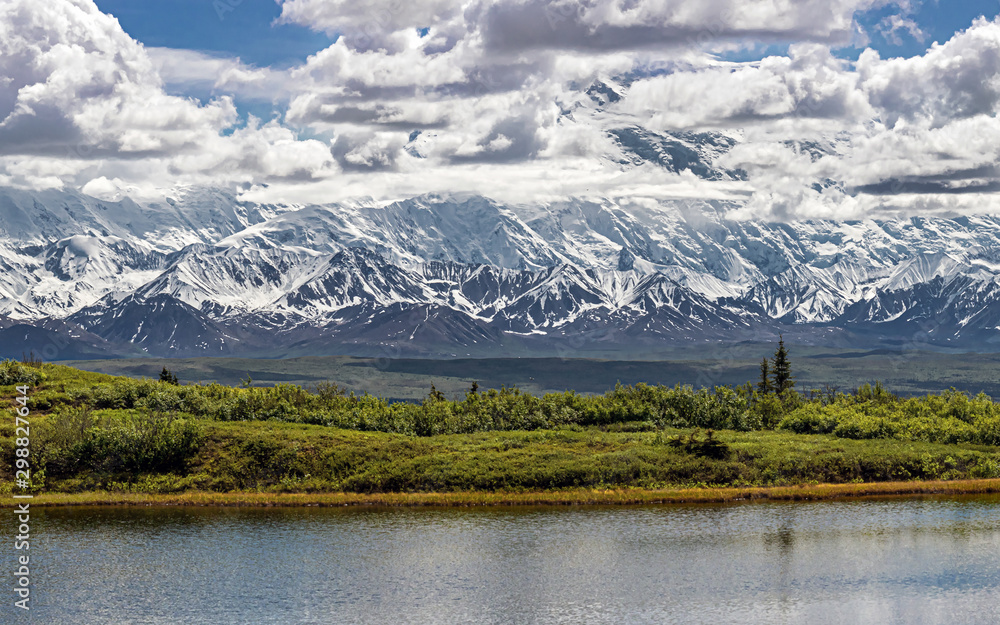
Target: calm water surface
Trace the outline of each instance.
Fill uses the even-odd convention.
[[[30,619],[12,609],[13,594],[3,601],[0,622],[65,625],[293,623],[398,624],[504,624],[754,623],[1000,624],[1000,497],[953,499],[627,508],[415,509],[64,508],[34,510],[32,554],[34,594]],[[12,569],[12,548],[5,546],[7,568]]]

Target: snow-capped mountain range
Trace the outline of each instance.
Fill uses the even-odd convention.
[[[493,355],[504,353],[648,354],[667,344],[770,339],[781,332],[815,343],[968,346],[987,350],[1000,345],[1000,217],[975,217],[769,223],[727,220],[736,202],[698,201],[621,204],[580,200],[512,206],[479,196],[427,195],[386,204],[371,201],[307,206],[270,206],[241,201],[231,191],[186,188],[159,202],[104,201],[75,192],[0,189],[0,321],[6,329],[0,345],[9,351],[25,340],[54,343],[63,358],[82,354],[225,355],[352,354]],[[739,180],[742,172],[718,170],[713,164],[737,139],[710,133],[666,135],[628,127],[613,129],[626,167],[630,158],[706,178]]]

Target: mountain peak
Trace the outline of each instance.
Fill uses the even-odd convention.
[[[360,202],[278,208],[241,201],[228,191],[195,190],[149,205],[104,202],[75,192],[24,192],[0,188],[0,212],[11,217],[29,215],[33,218],[0,238],[0,313],[7,322],[62,323],[133,354],[136,347],[163,354],[261,353],[276,345],[321,345],[363,354],[385,348],[452,354],[451,339],[467,353],[497,354],[512,346],[546,354],[571,335],[587,341],[613,332],[623,353],[661,343],[742,338],[790,330],[828,340],[830,329],[888,338],[912,335],[934,318],[935,334],[955,344],[982,345],[997,338],[996,308],[1000,278],[1000,220],[992,218],[769,223],[727,220],[725,202],[661,202],[655,205],[583,200],[509,205],[478,195],[425,195],[389,203]],[[671,140],[702,141],[696,134]]]

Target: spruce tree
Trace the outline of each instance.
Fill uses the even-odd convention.
[[[432,382],[431,389],[429,395],[429,401],[436,402],[445,401],[446,397],[441,391],[437,390],[434,384]]]
[[[794,381],[792,377],[790,364],[788,358],[788,353],[784,345],[783,337],[779,335],[779,345],[773,359],[774,391],[780,394],[794,386]]]
[[[175,375],[168,369],[164,366],[161,372],[159,377],[160,381],[165,382],[169,384],[175,385],[179,385],[179,381],[176,375]]]
[[[766,357],[762,359],[760,367],[760,379],[757,385],[758,391],[762,394],[768,394],[772,392],[773,388],[770,376],[770,367],[768,359]]]

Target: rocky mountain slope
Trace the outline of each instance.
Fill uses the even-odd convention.
[[[503,353],[652,353],[660,346],[679,343],[768,339],[782,332],[813,343],[964,346],[991,350],[1000,341],[1000,220],[995,217],[778,223],[727,220],[732,203],[699,201],[635,205],[585,201],[509,206],[479,196],[422,196],[382,206],[371,202],[315,206],[264,206],[240,201],[231,193],[213,189],[187,189],[161,202],[103,201],[73,192],[0,190],[0,334],[38,328],[65,353],[82,340],[94,353],[176,355],[355,353],[359,354],[492,355]],[[661,137],[658,150],[641,158],[661,158],[667,167],[711,162],[711,155],[684,152]],[[725,148],[727,138],[682,138],[709,151]],[[701,175],[737,175],[708,168]]]

